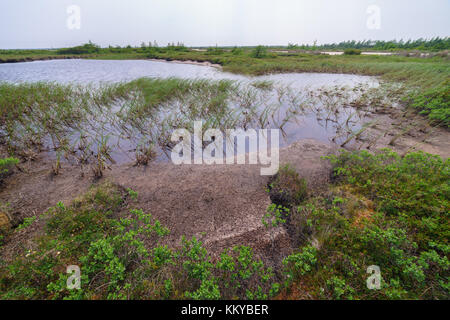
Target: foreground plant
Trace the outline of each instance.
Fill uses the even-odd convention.
[[[169,234],[169,230],[149,214],[137,209],[125,210],[137,197],[137,193],[130,189],[126,190],[110,183],[106,183],[94,188],[69,206],[60,203],[38,218],[46,223],[44,231],[35,239],[32,248],[20,254],[10,263],[3,262],[0,266],[0,298],[7,299],[184,299],[233,299],[237,298],[266,299],[276,294],[279,288],[274,279],[274,274],[270,268],[266,268],[263,262],[255,256],[251,248],[243,246],[224,251],[218,261],[213,262],[210,255],[201,242],[194,237],[190,240],[183,238],[181,249],[173,250],[162,244],[162,240]],[[66,268],[71,265],[79,266],[81,273],[81,289],[69,289],[67,285],[70,274],[66,273]],[[14,231],[21,232],[37,221],[35,216]]]

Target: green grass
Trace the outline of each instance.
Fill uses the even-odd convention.
[[[153,147],[159,147],[165,151],[172,143],[170,139],[173,128],[182,128],[193,129],[194,121],[203,120],[203,129],[218,128],[224,131],[229,128],[267,127],[283,104],[288,104],[295,115],[304,113],[301,93],[293,93],[287,90],[271,90],[280,87],[269,82],[256,81],[248,85],[228,80],[212,80],[158,79],[145,78],[127,82],[112,84],[105,84],[99,87],[50,83],[24,83],[18,84],[0,83],[0,103],[3,107],[0,111],[0,127],[3,133],[2,138],[11,154],[26,159],[34,159],[41,151],[53,151],[57,158],[53,173],[58,175],[61,159],[75,160],[81,164],[98,163],[94,170],[95,176],[101,177],[101,173],[109,162],[113,162],[110,154],[117,144],[125,140],[137,147],[136,162],[147,163],[147,159],[154,155]],[[294,115],[288,114],[285,120],[279,118],[281,127]],[[270,98],[276,99],[277,103],[273,103]]]
[[[92,59],[146,59],[150,58],[170,60],[183,60],[206,61],[222,65],[225,71],[242,74],[255,75],[262,75],[272,73],[301,72],[317,72],[359,74],[364,75],[379,76],[386,82],[398,82],[403,84],[403,91],[395,94],[405,99],[405,104],[411,106],[429,116],[430,120],[448,127],[450,123],[448,112],[448,101],[450,65],[446,53],[428,58],[424,58],[400,56],[376,56],[354,55],[332,56],[307,53],[297,48],[290,49],[288,53],[279,53],[271,52],[267,47],[225,49],[221,48],[210,48],[203,52],[191,50],[181,45],[173,45],[163,48],[158,47],[124,48],[100,48],[92,44],[59,50],[1,50],[0,55],[0,62],[27,61],[37,59],[69,58],[74,57]],[[444,100],[424,101],[423,96],[432,89],[432,95],[437,95]]]

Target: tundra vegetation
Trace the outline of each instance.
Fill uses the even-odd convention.
[[[138,193],[107,182],[98,185],[67,207],[61,203],[36,218],[45,223],[44,231],[34,239],[35,245],[28,251],[20,254],[11,262],[1,264],[0,289],[2,299],[182,299],[232,299],[301,298],[304,291],[312,298],[325,299],[446,299],[449,295],[448,275],[450,264],[448,256],[450,161],[421,152],[411,153],[403,157],[388,149],[374,155],[366,151],[346,152],[323,159],[333,164],[334,181],[323,195],[310,195],[304,199],[303,182],[287,168],[282,175],[289,175],[291,181],[285,188],[294,188],[289,192],[298,192],[300,183],[301,196],[284,206],[273,204],[268,207],[270,227],[286,224],[298,235],[298,247],[282,261],[282,268],[276,272],[255,255],[250,247],[240,246],[223,251],[219,259],[213,259],[198,238],[183,239],[178,249],[171,249],[161,243],[170,230],[150,215],[132,205]],[[64,270],[70,264],[82,265],[82,290],[68,290],[66,285],[69,275]],[[372,265],[382,266],[381,290],[369,290],[366,285],[367,268]],[[27,221],[13,232],[22,232],[36,221]]]
[[[0,259],[0,299],[261,299],[277,298],[286,299],[308,298],[323,299],[448,299],[450,295],[449,276],[449,226],[450,160],[420,152],[399,155],[388,148],[372,153],[365,151],[343,152],[321,159],[333,164],[332,181],[321,194],[311,193],[303,179],[289,166],[284,166],[266,187],[272,201],[263,217],[262,224],[273,231],[277,228],[286,228],[295,241],[293,252],[274,267],[244,245],[231,248],[214,257],[198,238],[183,239],[176,248],[169,248],[163,242],[171,230],[136,206],[137,192],[106,181],[94,184],[91,190],[66,206],[61,203],[13,228],[0,229],[0,247],[13,234],[23,232],[38,222],[43,227],[32,240],[32,245],[7,261]],[[227,81],[167,79],[139,79],[135,81],[97,86],[64,85],[53,83],[0,84],[0,138],[10,156],[0,159],[0,181],[13,173],[18,161],[34,160],[40,152],[47,151],[54,155],[53,175],[58,173],[64,160],[90,169],[97,179],[114,160],[113,151],[132,147],[136,164],[145,166],[159,151],[166,152],[171,148],[170,134],[173,128],[186,128],[192,132],[193,121],[203,119],[205,128],[282,128],[298,116],[309,114],[340,124],[335,139],[342,146],[359,137],[371,123],[353,132],[348,124],[364,119],[367,113],[393,103],[426,116],[433,125],[449,128],[450,124],[449,91],[449,66],[447,52],[442,52],[423,57],[408,54],[388,56],[367,56],[356,54],[333,56],[309,53],[312,49],[290,44],[285,52],[272,47],[240,48],[208,48],[201,52],[187,48],[181,43],[160,47],[153,43],[136,48],[130,46],[102,48],[92,43],[77,47],[57,50],[0,50],[0,61],[7,62],[57,58],[196,60],[220,64],[225,71],[254,75],[287,72],[322,72],[351,73],[380,76],[381,84],[378,88],[325,88],[297,93],[291,88],[267,81],[255,81],[249,84]],[[349,43],[317,47],[313,49],[396,50],[448,51],[450,41],[446,38],[403,42]],[[67,265],[81,265],[81,290],[67,290]],[[367,268],[373,265],[381,266],[381,290],[371,290],[366,287]],[[7,206],[1,204],[0,217],[7,217]],[[343,117],[343,108],[350,105],[353,109]],[[274,232],[270,233],[274,251]]]
[[[38,218],[45,221],[45,232],[36,239],[36,247],[23,255],[7,266],[1,265],[0,288],[0,296],[4,299],[194,299],[266,299],[277,294],[280,286],[275,280],[273,269],[265,267],[261,259],[256,257],[250,247],[239,246],[225,250],[215,262],[199,240],[183,238],[179,249],[171,249],[160,242],[170,231],[150,214],[133,207],[133,198],[138,195],[132,190],[127,191],[116,185],[107,182],[93,188],[84,196],[74,201],[69,208],[60,203],[43,214]],[[82,265],[81,290],[67,290],[67,281],[70,275],[65,272],[65,268],[69,263]],[[16,232],[24,229],[19,227]]]
[[[339,44],[310,47],[291,45],[284,47],[262,47],[224,48],[216,47],[194,50],[186,47],[181,43],[172,43],[163,48],[154,43],[143,44],[139,47],[113,47],[101,48],[91,42],[81,46],[56,50],[0,50],[0,62],[30,61],[40,59],[77,58],[98,59],[155,59],[208,62],[222,65],[224,71],[250,75],[260,75],[274,73],[299,72],[319,72],[356,74],[380,76],[383,81],[390,83],[401,83],[403,88],[395,90],[395,95],[404,99],[405,104],[428,116],[433,121],[448,127],[450,123],[448,110],[449,92],[449,73],[448,52],[450,40],[446,38],[422,39],[411,41],[346,42]],[[320,54],[320,50],[340,49],[352,51],[370,49],[376,50],[394,50],[395,56],[358,55],[350,54],[339,56]],[[428,51],[424,58],[419,51]],[[418,54],[413,50],[419,50]]]

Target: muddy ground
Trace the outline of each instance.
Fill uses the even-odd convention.
[[[270,202],[269,195],[266,191],[269,177],[260,175],[260,165],[186,165],[176,166],[171,163],[152,163],[147,166],[117,165],[106,171],[104,177],[94,183],[99,183],[107,179],[124,187],[134,189],[139,195],[136,206],[151,214],[172,230],[167,242],[172,246],[179,244],[182,236],[199,237],[213,254],[235,245],[247,245],[262,253],[271,248],[270,237],[261,220]],[[5,181],[5,186],[0,192],[0,202],[9,203],[10,211],[15,221],[41,214],[59,201],[69,204],[77,196],[87,191],[94,182],[89,174],[82,174],[81,168],[65,164],[58,176],[51,175],[52,162],[42,159],[20,165],[21,171],[17,172]],[[279,151],[281,164],[291,164],[301,175],[307,179],[311,190],[319,190],[327,185],[330,171],[329,163],[319,160],[321,156],[329,154],[334,150],[332,146],[312,140],[303,140]],[[30,249],[32,236],[43,227],[39,219],[30,228],[14,233],[3,248],[4,258],[10,258],[24,248]],[[290,240],[283,228],[279,228],[276,245],[278,254],[287,254],[291,249]]]
[[[344,147],[351,149],[367,149],[373,151],[383,148],[390,148],[403,155],[409,152],[422,151],[440,156],[445,159],[450,157],[450,131],[446,128],[439,126],[439,124],[432,124],[423,116],[416,114],[414,110],[399,107],[388,107],[376,109],[370,117],[374,125],[369,127],[360,137],[355,137],[353,144]]]

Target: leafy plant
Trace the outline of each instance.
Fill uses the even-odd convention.
[[[283,264],[287,278],[287,283],[312,271],[317,262],[317,249],[312,246],[303,247],[301,252],[290,255],[283,259]]]

